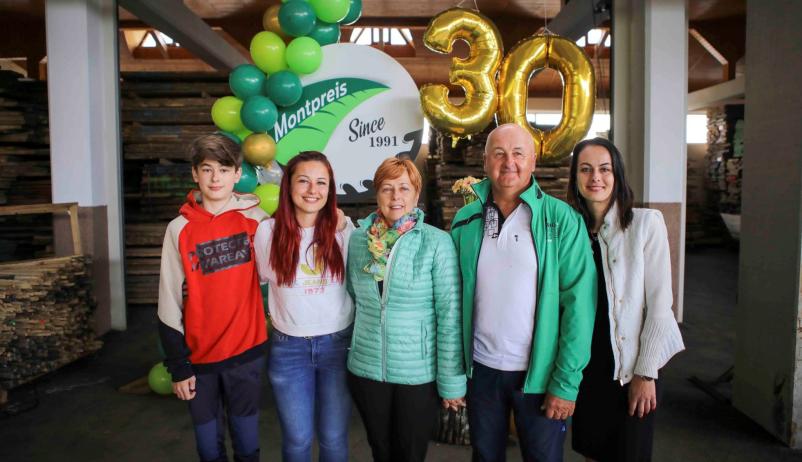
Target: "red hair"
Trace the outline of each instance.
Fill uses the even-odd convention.
[[[312,246],[317,245],[315,254],[316,264],[322,264],[323,272],[328,272],[334,280],[343,281],[345,272],[343,254],[336,240],[337,226],[337,213],[336,190],[332,167],[324,154],[316,151],[306,151],[300,153],[288,162],[280,185],[279,204],[274,216],[275,221],[272,244],[269,261],[277,276],[278,285],[291,286],[294,282],[299,261],[301,234],[301,228],[295,215],[295,207],[291,198],[292,178],[299,164],[306,162],[319,162],[326,166],[329,177],[329,189],[326,203],[317,215]]]

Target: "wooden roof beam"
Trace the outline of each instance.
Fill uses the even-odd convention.
[[[249,61],[234,47],[212,30],[212,28],[196,15],[179,0],[120,0],[119,4],[135,16],[156,29],[168,35],[196,56],[218,70],[230,70]]]

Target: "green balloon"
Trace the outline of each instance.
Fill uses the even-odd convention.
[[[333,24],[320,21],[316,21],[315,27],[308,36],[314,39],[322,46],[339,42],[340,36],[340,28],[338,24]]]
[[[350,25],[354,23],[361,17],[362,9],[362,0],[350,0],[350,5],[348,13],[340,22],[341,25]]]
[[[250,193],[257,187],[258,183],[257,173],[253,166],[243,160],[242,167],[242,174],[240,179],[234,186],[234,190],[241,193]]]
[[[238,138],[238,143],[240,143],[246,139],[249,135],[253,133],[254,132],[248,129],[243,126],[242,128],[233,134]]]
[[[322,21],[330,23],[337,23],[344,19],[349,12],[350,8],[350,0],[310,0],[309,2],[313,8],[316,16]]]
[[[281,28],[286,34],[296,37],[304,36],[310,33],[314,27],[315,23],[315,12],[310,4],[304,1],[291,1],[281,6],[278,13],[278,17]]]
[[[232,91],[237,97],[243,100],[251,96],[257,95],[261,93],[266,77],[264,73],[256,66],[249,64],[243,64],[235,68],[229,75],[229,84]]]
[[[320,44],[312,38],[308,37],[300,37],[293,40],[287,47],[287,53],[286,57],[289,68],[299,74],[309,74],[315,72],[319,67],[322,61],[322,53]]]
[[[273,127],[277,119],[277,110],[276,106],[269,98],[259,95],[249,97],[242,106],[241,115],[242,121],[246,128],[254,132],[266,132]]]
[[[234,133],[219,130],[215,133],[225,136],[238,144],[242,143],[238,136]]]
[[[291,71],[281,71],[270,76],[265,84],[265,91],[268,97],[276,104],[284,107],[293,105],[300,99],[303,91],[303,87],[299,77]]]
[[[172,386],[172,378],[167,369],[161,361],[151,368],[148,375],[148,383],[151,389],[156,393],[162,395],[168,395],[173,393]]]
[[[287,67],[285,59],[286,45],[282,38],[273,32],[267,31],[263,31],[256,34],[251,41],[250,46],[250,50],[251,56],[256,66],[263,72],[267,74],[271,74],[286,69]]]
[[[221,130],[229,132],[235,132],[243,128],[243,124],[240,117],[241,109],[243,105],[243,101],[233,96],[226,96],[219,99],[213,104],[211,112],[213,122]]]
[[[254,189],[253,192],[260,200],[259,206],[267,213],[272,216],[278,207],[280,187],[275,184],[261,184]]]

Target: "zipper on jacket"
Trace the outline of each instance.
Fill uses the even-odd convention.
[[[380,294],[380,328],[382,340],[382,382],[387,382],[387,360],[386,362],[387,352],[386,323],[386,314],[387,296],[389,289],[390,276],[392,267],[391,265],[394,254],[400,241],[404,238],[403,234],[394,244],[389,254],[385,269],[385,276],[383,280],[383,289]],[[377,288],[378,291],[378,282],[376,282]]]
[[[529,367],[531,367],[532,358],[534,353],[534,348],[535,336],[537,328],[537,318],[539,314],[539,301],[541,297],[540,276],[542,270],[539,256],[537,243],[530,223],[529,230],[532,237],[537,269],[537,273],[535,282],[536,290],[535,310],[533,324],[533,329],[530,350],[530,356],[529,361],[530,365],[527,369],[527,373],[524,379],[524,382],[521,389],[522,393],[525,389],[529,376]]]
[[[612,295],[612,301],[608,295],[608,319],[615,322],[615,328],[611,339],[615,347],[618,351],[618,366],[614,372],[614,380],[617,378],[622,387],[624,384],[624,378],[622,377],[623,361],[623,350],[618,338],[618,323],[614,316],[615,311],[614,306],[618,300],[618,296],[615,292],[615,288],[611,279],[610,284]],[[599,246],[602,253],[601,259],[607,272],[612,280],[612,270],[610,267],[608,259],[609,253],[609,248],[603,238],[599,238]],[[605,286],[604,289],[606,294],[607,290],[608,279],[603,273]],[[613,326],[612,322],[610,322],[611,329]]]

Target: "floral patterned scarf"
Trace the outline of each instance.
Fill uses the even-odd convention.
[[[392,248],[396,241],[405,233],[414,228],[417,223],[419,211],[416,207],[410,212],[397,219],[390,228],[379,211],[377,212],[372,224],[368,230],[367,234],[368,240],[368,248],[373,258],[371,262],[364,267],[364,271],[372,275],[376,281],[384,281],[385,273],[388,258]]]

